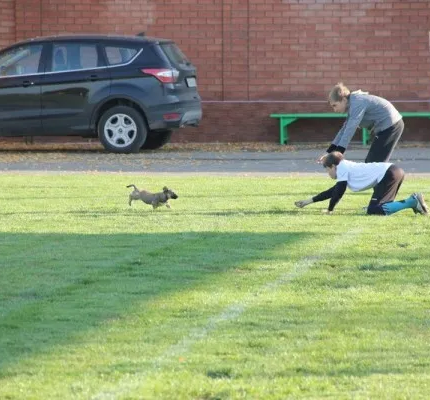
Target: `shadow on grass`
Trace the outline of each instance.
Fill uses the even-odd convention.
[[[271,259],[279,261],[279,254],[271,256],[277,246],[294,246],[311,235],[307,233],[252,233],[244,232],[223,234],[204,232],[181,232],[175,233],[85,235],[65,234],[1,234],[0,239],[0,248],[2,255],[0,262],[0,378],[8,366],[23,358],[48,351],[55,346],[73,342],[79,334],[98,327],[107,321],[124,317],[133,312],[133,307],[138,304],[140,308],[147,301],[208,283],[222,274],[250,262],[270,263]]]

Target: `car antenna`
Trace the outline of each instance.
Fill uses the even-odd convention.
[[[144,37],[145,36],[145,32],[139,32],[136,36]]]

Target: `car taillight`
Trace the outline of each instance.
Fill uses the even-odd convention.
[[[180,119],[181,118],[181,114],[179,113],[169,113],[167,114],[163,114],[163,118],[165,121],[176,120]]]
[[[179,76],[179,71],[175,69],[142,69],[142,72],[153,76],[163,83],[175,83],[177,80]]]

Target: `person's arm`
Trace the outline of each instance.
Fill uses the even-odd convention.
[[[333,152],[333,151],[337,151],[343,154],[345,152],[346,148],[341,146],[336,146],[338,145],[331,144],[328,148],[326,152],[328,153],[326,154]]]
[[[342,127],[338,132],[335,137],[331,144],[328,148],[326,152],[329,153],[333,151],[338,151],[343,154],[355,133],[361,122],[364,116],[366,110],[365,105],[358,99],[354,99],[354,101],[350,100],[350,104],[347,118]],[[319,158],[319,162],[323,162],[324,155]]]
[[[364,105],[362,103],[356,104],[352,103],[349,110],[347,119],[333,142],[337,147],[336,151],[345,151],[360,124],[363,119],[366,110]]]
[[[321,155],[317,160],[318,163],[323,163],[326,156],[330,153],[334,151],[338,151],[342,153],[342,154],[345,152],[346,148],[342,146],[335,144],[339,141],[343,134],[346,123],[347,122],[345,122],[341,129],[337,134],[335,138],[331,144],[327,149],[325,154]]]
[[[334,186],[329,189],[318,194],[308,199],[295,202],[295,205],[300,208],[302,208],[310,204],[323,201],[329,199],[330,199],[328,209],[324,211],[330,214],[333,212],[334,208],[343,196],[346,190],[347,186],[347,181],[337,182]]]
[[[343,196],[346,190],[347,186],[347,181],[341,181],[336,183],[336,185],[331,189],[333,189],[331,197],[327,211],[331,213],[334,209],[334,208],[341,199]]]
[[[339,143],[344,134],[348,119],[343,124],[341,128],[336,135],[331,144],[326,151],[328,153],[335,151],[339,151],[343,154],[345,150],[345,148],[341,146],[339,146]]]
[[[329,189],[320,193],[315,196],[312,197],[312,201],[313,203],[318,202],[320,202],[331,198],[336,186],[336,185]]]
[[[310,204],[317,202],[323,201],[331,198],[333,192],[335,188],[335,186],[334,186],[329,189],[314,196],[308,199],[298,201],[294,202],[297,207],[302,208]]]

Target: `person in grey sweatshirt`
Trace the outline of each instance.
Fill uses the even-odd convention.
[[[338,113],[347,113],[347,118],[342,127],[337,134],[325,154],[317,160],[322,163],[324,159],[330,152],[337,151],[344,153],[358,127],[369,129],[374,137],[368,153],[365,160],[366,163],[375,162],[388,162],[393,151],[404,130],[404,125],[401,114],[397,110],[388,100],[368,93],[360,90],[352,92],[342,83],[338,83],[331,90],[328,97],[329,102],[334,111]]]

